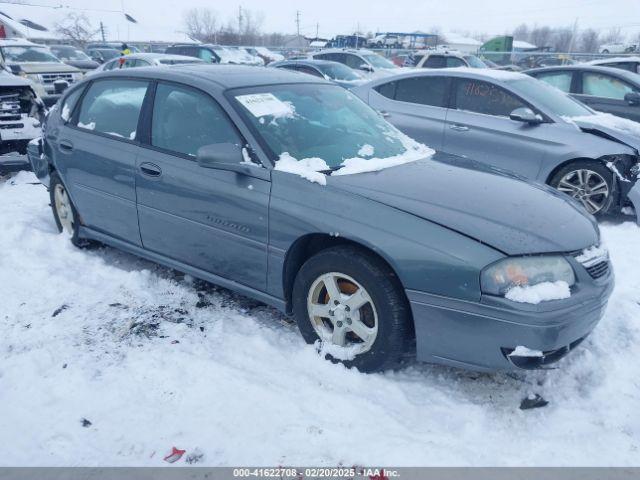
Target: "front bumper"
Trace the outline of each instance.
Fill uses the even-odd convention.
[[[572,289],[572,296],[567,299],[543,302],[537,305],[517,303],[501,298],[484,298],[478,302],[464,301],[413,290],[406,291],[411,307],[414,319],[418,360],[481,371],[492,371],[541,368],[562,358],[580,343],[592,331],[604,314],[608,300],[614,285],[614,276],[611,269],[607,275],[593,280],[586,271],[575,271],[579,281]],[[509,355],[518,345],[542,352],[543,357],[514,357]]]

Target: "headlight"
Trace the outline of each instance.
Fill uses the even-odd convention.
[[[38,74],[27,74],[26,77],[30,80],[37,83],[42,83],[42,79],[40,75]]]
[[[83,79],[83,75],[82,72],[75,72],[71,74],[74,81],[75,82],[77,82]]]
[[[535,257],[522,257],[508,258],[497,262],[484,269],[481,275],[481,289],[483,293],[493,295],[504,296],[509,289],[515,286],[532,286],[544,282],[564,281],[571,287],[575,282],[575,274],[569,262],[563,256],[539,256]]]

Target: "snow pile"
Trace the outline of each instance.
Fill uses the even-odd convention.
[[[61,114],[61,118],[66,122],[70,119],[71,111],[67,103],[65,103],[62,110]]]
[[[530,286],[517,286],[513,287],[506,292],[505,297],[510,300],[521,303],[537,304],[544,301],[565,299],[570,297],[570,288],[566,281],[557,281],[555,282],[543,282]]]
[[[590,266],[594,264],[608,259],[608,249],[602,244],[598,245],[595,245],[586,249],[584,249],[580,255],[576,256],[576,260],[580,263],[586,266]]]
[[[0,443],[0,466],[162,466],[175,447],[186,452],[173,466],[303,465],[494,466],[637,466],[640,443],[638,360],[640,353],[640,277],[637,263],[640,228],[631,222],[601,226],[618,282],[604,317],[593,333],[552,370],[487,374],[410,362],[403,370],[365,375],[324,360],[312,345],[305,344],[295,325],[272,308],[107,247],[79,250],[55,230],[47,192],[31,174],[22,173],[0,185],[0,252]],[[521,400],[537,393],[550,403],[542,409],[520,410]]]
[[[374,155],[375,151],[374,147],[368,144],[364,144],[359,150],[357,154],[361,157],[370,157]]]
[[[529,357],[533,357],[537,358],[545,356],[542,351],[531,349],[525,346],[518,346],[507,356]]]
[[[83,122],[78,122],[77,126],[84,129],[93,130],[95,129],[95,122],[91,122],[87,124],[81,123]]]
[[[322,185],[326,185],[326,176],[321,171],[330,169],[324,160],[317,158],[307,158],[298,160],[291,156],[288,152],[284,152],[276,162],[274,169],[277,170],[297,175],[310,181]]]

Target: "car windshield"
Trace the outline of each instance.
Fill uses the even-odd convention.
[[[342,64],[336,62],[333,64],[327,64],[317,65],[317,68],[325,75],[334,80],[343,81],[354,81],[361,80],[363,77],[356,72],[350,68]]]
[[[526,77],[513,80],[506,81],[515,91],[520,92],[535,105],[538,105],[551,112],[559,116],[566,117],[593,115],[592,111],[580,103],[558,89],[536,79]]]
[[[80,50],[73,48],[70,47],[66,48],[51,48],[56,57],[62,60],[71,61],[89,61],[91,60],[85,53]]]
[[[55,56],[45,47],[29,46],[7,46],[2,48],[6,61],[23,63],[26,62],[43,62],[60,63],[60,60]]]
[[[297,159],[321,158],[332,169],[338,168],[344,160],[363,156],[385,158],[402,155],[408,151],[407,138],[358,98],[341,87],[329,85],[313,85],[296,84],[261,87],[232,93],[245,115],[269,148],[275,161],[285,153]]]
[[[369,62],[372,66],[376,68],[392,69],[399,68],[387,59],[376,54],[361,54],[361,56]]]
[[[466,60],[470,67],[475,68],[488,68],[488,66],[481,60],[477,57],[473,55],[468,55],[463,57]]]

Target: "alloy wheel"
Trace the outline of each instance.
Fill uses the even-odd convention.
[[[307,302],[307,310],[312,326],[322,341],[331,343],[337,346],[353,348],[354,354],[358,355],[367,352],[376,340],[378,329],[378,318],[375,306],[371,297],[365,288],[348,275],[337,272],[329,272],[318,277],[310,287]]]
[[[598,173],[592,170],[584,169],[572,170],[564,176],[557,185],[557,189],[562,192],[567,194],[580,201],[591,214],[595,214],[601,211],[606,205],[610,194],[609,187],[605,179]]]

